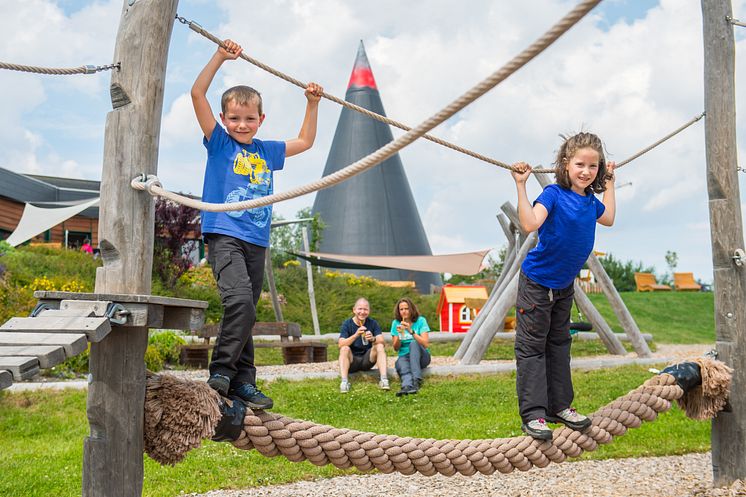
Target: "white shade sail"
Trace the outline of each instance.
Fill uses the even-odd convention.
[[[6,240],[11,246],[16,246],[53,227],[80,213],[80,212],[99,203],[100,197],[67,207],[49,208],[39,207],[26,203],[21,219],[15,230]]]

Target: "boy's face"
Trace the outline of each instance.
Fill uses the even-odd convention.
[[[250,144],[258,130],[266,115],[259,113],[257,104],[254,101],[244,105],[238,104],[233,100],[230,100],[226,103],[225,112],[220,114],[221,120],[229,135],[238,142],[244,144]]]

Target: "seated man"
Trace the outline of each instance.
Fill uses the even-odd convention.
[[[350,383],[347,374],[371,369],[376,364],[380,374],[379,387],[384,390],[390,389],[387,373],[387,363],[383,336],[379,324],[373,319],[369,317],[370,309],[368,301],[364,298],[359,298],[352,309],[353,313],[352,317],[344,321],[340,329],[338,344],[340,349],[339,358],[340,376],[341,374],[340,393],[349,393]]]

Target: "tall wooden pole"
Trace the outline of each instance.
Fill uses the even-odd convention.
[[[104,265],[97,271],[95,292],[115,294],[150,294],[151,285],[154,219],[153,198],[145,192],[132,190],[130,180],[141,173],[153,174],[157,172],[158,147],[167,56],[178,0],[125,0],[116,41],[114,60],[121,63],[121,69],[112,74],[111,93],[114,110],[107,115],[101,190],[99,237]],[[83,497],[132,497],[141,495],[143,482],[143,421],[145,386],[144,352],[147,346],[148,329],[144,327],[112,327],[112,331],[102,342],[91,344],[87,413],[91,434],[85,439],[82,490]]]
[[[282,310],[280,303],[276,286],[272,264],[271,247],[267,246],[265,253],[265,271],[267,279],[274,312],[275,316],[276,322],[280,322],[284,321]]]
[[[744,243],[737,172],[737,153],[735,115],[734,46],[733,27],[725,18],[731,15],[731,0],[702,0],[703,23],[706,160],[714,276],[716,341],[719,358],[734,369],[730,395],[730,411],[718,413],[712,425],[712,456],[714,485],[721,486],[746,477],[746,312],[746,265],[733,258],[736,250],[744,248]]]

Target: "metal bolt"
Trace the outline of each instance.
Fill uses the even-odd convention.
[[[733,314],[732,312],[728,312],[727,314],[726,312],[726,317],[730,319],[732,319],[734,315]]]

